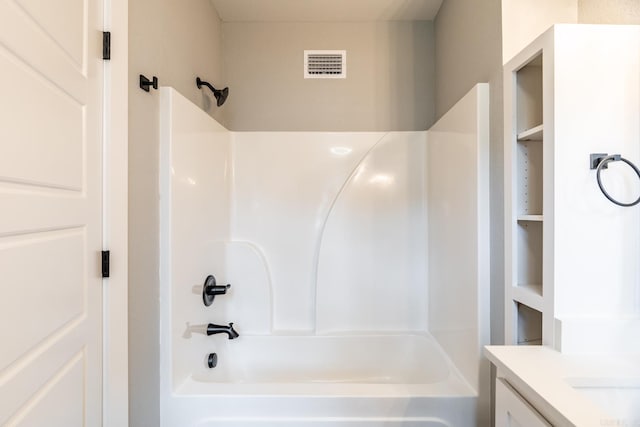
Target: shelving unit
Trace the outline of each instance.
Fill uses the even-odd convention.
[[[637,59],[640,43],[640,26],[609,26],[559,24],[542,33],[504,66],[505,249],[505,344],[542,344],[564,352],[581,351],[590,346],[593,335],[607,328],[593,328],[602,318],[632,312],[630,299],[640,275],[640,267],[630,261],[638,258],[637,236],[640,225],[636,211],[613,207],[601,194],[595,179],[595,173],[587,168],[590,154],[599,152],[620,153],[636,161],[639,155],[640,128],[636,125],[640,107],[640,64]],[[627,193],[629,199],[637,197],[637,188],[620,185],[617,191]],[[607,176],[614,180],[623,176],[612,170]]]
[[[505,94],[512,101],[511,120],[506,120],[506,135],[509,147],[506,153],[513,169],[507,175],[506,188],[512,189],[512,197],[507,207],[507,234],[511,243],[508,256],[506,303],[513,310],[507,310],[507,344],[543,344],[543,321],[545,285],[543,279],[544,195],[544,153],[545,149],[543,115],[543,69],[544,51],[540,50],[522,62],[513,64],[511,69],[505,70]]]

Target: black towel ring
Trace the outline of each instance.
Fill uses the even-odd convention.
[[[629,165],[640,179],[640,170],[630,161],[624,158],[618,154],[608,155],[604,157],[596,159],[598,160],[596,175],[597,182],[600,189],[604,196],[613,203],[619,206],[626,207],[631,207],[637,205],[640,201],[640,196],[634,201],[630,203],[624,203],[617,200],[612,197],[605,189],[601,181],[601,177],[600,176],[601,170],[607,168],[608,163],[617,161],[621,161]]]

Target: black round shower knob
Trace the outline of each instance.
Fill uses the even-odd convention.
[[[216,353],[210,353],[208,356],[207,360],[207,364],[210,369],[213,368],[215,368],[217,365],[218,358]]]

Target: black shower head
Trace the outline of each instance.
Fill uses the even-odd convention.
[[[213,92],[215,99],[216,97],[218,107],[222,106],[228,97],[229,91],[228,86],[221,90],[217,89],[207,82],[202,80],[197,76],[196,83],[197,87],[200,89],[202,85],[206,86]]]
[[[220,90],[214,90],[214,95],[217,101],[217,106],[219,107],[224,104],[228,96],[229,92],[229,88],[225,87],[224,89]]]

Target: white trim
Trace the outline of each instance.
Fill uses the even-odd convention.
[[[103,381],[103,427],[128,427],[128,0],[104,0],[104,30],[112,32],[111,46],[112,50],[111,60],[105,61],[104,70],[105,83],[104,102],[105,170],[104,218],[105,224],[103,239],[111,253],[111,267],[110,276],[104,287]]]

